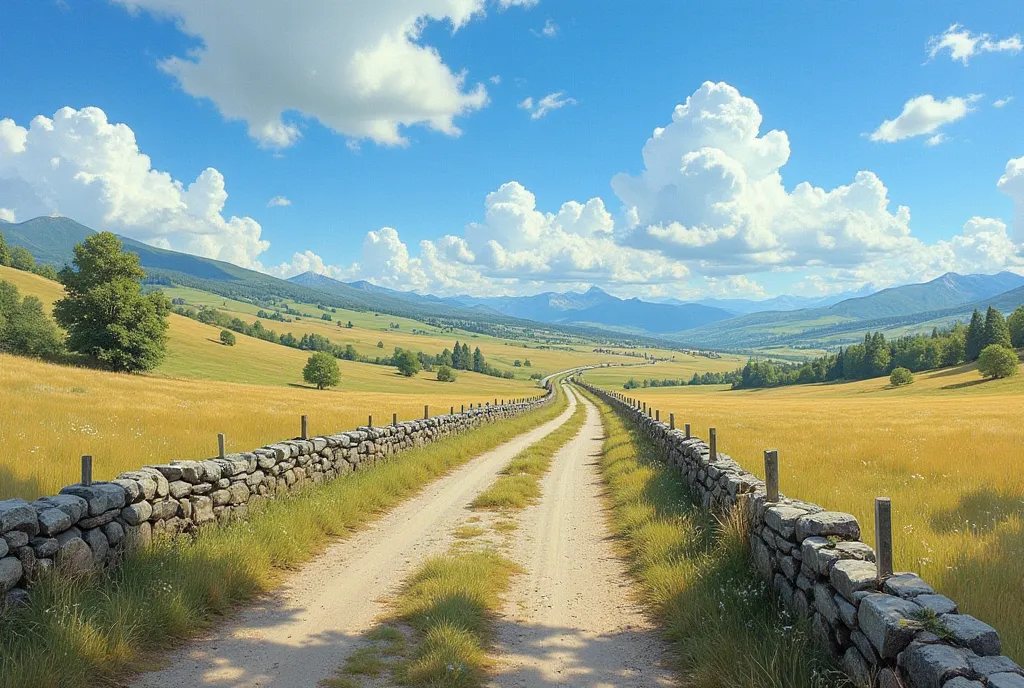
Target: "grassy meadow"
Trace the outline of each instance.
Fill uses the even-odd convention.
[[[660,411],[664,420],[674,411],[678,426],[689,421],[695,434],[706,437],[708,427],[717,427],[719,451],[727,453],[751,471],[763,476],[763,450],[779,449],[781,489],[786,494],[856,515],[862,524],[864,541],[873,543],[873,498],[886,495],[893,499],[896,569],[917,571],[937,589],[957,601],[963,610],[995,626],[1002,634],[1004,654],[1024,661],[1024,474],[1024,423],[1024,376],[983,382],[973,365],[918,374],[910,387],[891,388],[886,379],[732,392],[723,386],[637,389],[626,392]],[[585,374],[589,381],[619,392],[630,371],[606,369]]]
[[[103,479],[147,463],[209,456],[216,451],[216,433],[226,433],[229,450],[247,450],[298,433],[300,414],[309,415],[312,433],[327,433],[366,424],[369,414],[379,423],[389,423],[394,412],[402,419],[421,417],[426,404],[435,415],[460,406],[542,393],[533,381],[500,379],[461,370],[455,383],[438,383],[432,374],[423,372],[412,378],[401,377],[394,368],[339,360],[341,384],[333,390],[318,391],[302,383],[302,370],[309,353],[239,335],[235,346],[225,346],[218,341],[219,329],[174,314],[170,318],[167,358],[152,375],[124,375],[0,354],[0,446],[5,447],[0,463],[0,499],[18,496],[29,499],[52,492],[77,479],[80,454],[93,454],[98,478]],[[22,293],[39,297],[48,307],[63,294],[61,285],[29,273],[0,267],[0,278],[14,283]]]

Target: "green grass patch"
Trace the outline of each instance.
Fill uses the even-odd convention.
[[[846,679],[817,651],[806,623],[789,616],[753,570],[741,519],[733,517],[722,524],[695,505],[681,477],[658,459],[657,449],[638,433],[635,426],[593,396],[601,411],[606,437],[599,466],[607,488],[612,527],[627,558],[643,603],[662,624],[673,651],[676,667],[685,685],[694,688],[816,688],[850,686]]]
[[[472,503],[472,508],[491,510],[522,509],[535,501],[540,495],[539,479],[547,471],[556,452],[576,436],[586,419],[586,406],[582,403],[578,403],[574,412],[567,422],[538,442],[523,450],[513,458],[493,485],[479,495]]]
[[[390,461],[339,480],[273,501],[247,521],[205,530],[191,542],[180,538],[128,556],[121,566],[106,573],[78,581],[52,577],[35,584],[29,603],[6,614],[0,627],[0,688],[84,686],[107,682],[144,667],[148,655],[201,632],[240,603],[274,587],[286,570],[294,568],[322,550],[330,538],[346,536],[390,507],[418,492],[423,486],[481,454],[558,415],[567,407],[564,393],[556,402],[516,419],[482,426],[474,431],[401,454]]]
[[[457,527],[454,532],[454,537],[457,539],[471,539],[482,535],[488,532],[485,528],[479,526],[467,524]]]
[[[453,552],[430,559],[413,575],[395,602],[397,616],[416,630],[419,641],[408,662],[402,666],[398,681],[407,684],[452,687],[483,686],[487,664],[486,650],[491,638],[491,617],[500,610],[501,596],[518,568],[514,562],[490,550],[471,552]]]

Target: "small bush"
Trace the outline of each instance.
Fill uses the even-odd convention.
[[[18,270],[31,271],[35,268],[35,261],[33,255],[25,248],[21,246],[15,246],[10,249],[11,262],[11,266]]]
[[[437,371],[437,380],[443,382],[454,382],[456,379],[456,375],[453,369],[447,366],[441,365]]]
[[[236,342],[236,337],[231,331],[227,330],[222,330],[219,336],[220,340],[224,345],[229,346],[234,346]]]
[[[892,372],[890,376],[890,382],[892,386],[901,386],[910,384],[914,382],[914,375],[910,370],[904,367],[897,367]]]
[[[1018,373],[1018,358],[1014,351],[998,344],[992,344],[983,349],[978,360],[978,369],[983,377],[992,378],[1002,378],[1014,376]]]
[[[318,389],[322,390],[328,387],[338,385],[340,381],[340,371],[337,360],[330,353],[320,351],[313,354],[308,360],[303,372],[303,378],[307,383],[316,385]]]

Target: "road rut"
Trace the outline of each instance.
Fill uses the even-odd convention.
[[[637,603],[631,597],[625,563],[614,553],[601,494],[603,489],[597,465],[602,450],[603,430],[597,408],[586,399],[587,419],[579,435],[555,455],[550,472],[542,479],[542,499],[522,513],[511,557],[525,569],[525,574],[517,578],[507,596],[503,619],[498,620],[496,650],[497,668],[491,685],[503,688],[555,686],[590,688],[676,686],[669,672],[661,667],[665,646]]]

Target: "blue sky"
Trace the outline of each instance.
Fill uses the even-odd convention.
[[[528,293],[598,285],[620,295],[666,296],[808,294],[931,278],[949,269],[965,272],[1023,271],[1024,217],[1014,222],[1014,201],[1024,210],[1024,57],[1020,48],[1024,9],[1019,3],[722,3],[488,0],[387,0],[368,9],[329,0],[302,3],[189,0],[7,0],[0,12],[0,117],[0,168],[0,218],[19,220],[53,211],[159,245],[224,259],[284,276],[305,269],[435,293]],[[663,167],[645,171],[644,144],[690,96],[694,100],[677,126],[649,146]],[[564,106],[544,111],[538,105],[551,93]],[[58,123],[35,130],[29,123],[40,114]],[[267,207],[276,196],[291,204]]]

